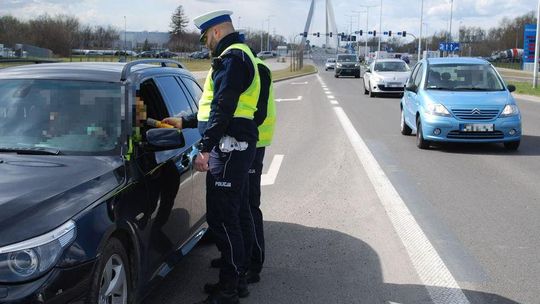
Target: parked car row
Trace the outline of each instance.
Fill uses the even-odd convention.
[[[189,58],[196,59],[208,59],[210,58],[210,54],[209,51],[205,50],[203,51],[199,51],[193,52],[188,55]]]

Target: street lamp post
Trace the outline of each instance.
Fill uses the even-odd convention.
[[[267,50],[270,51],[270,18],[274,16],[275,15],[269,15],[267,19],[268,24],[268,28],[267,45]]]
[[[539,40],[540,32],[540,0],[538,1],[537,12],[537,21],[536,36],[534,62],[533,83],[533,88],[537,88],[538,76],[538,59],[540,47],[540,38]]]
[[[422,37],[423,19],[423,14],[424,0],[422,0],[421,3],[421,8],[420,25],[419,43],[418,48],[418,61],[422,60],[421,59],[421,53],[422,45],[421,47],[422,41]]]
[[[368,40],[369,22],[369,8],[376,7],[376,5],[369,6],[365,5],[361,5],[360,7],[366,8],[366,29],[365,33],[366,37],[365,42],[365,58],[367,59],[368,55],[369,57],[368,44]]]
[[[453,11],[453,0],[451,0],[451,6],[450,19],[449,30],[450,42],[453,42],[452,35],[452,27]]]
[[[380,24],[379,33],[380,33],[378,43],[378,49],[379,53],[381,51],[381,47],[382,31],[382,12],[383,4],[382,0],[380,2],[380,19],[379,26]]]

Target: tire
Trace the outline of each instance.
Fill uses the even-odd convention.
[[[355,75],[355,78],[360,78],[360,74],[359,73]]]
[[[87,304],[107,304],[109,299],[115,299],[116,303],[129,304],[133,302],[130,263],[126,252],[121,241],[115,238],[111,238],[105,246],[101,257],[95,269],[91,283]],[[108,295],[104,294],[113,286],[115,286]]]
[[[516,151],[519,148],[520,144],[520,140],[516,141],[506,142],[503,143],[505,148],[508,150],[512,151]]]
[[[376,97],[376,93],[373,92],[371,88],[371,84],[369,84],[369,89],[370,87],[369,93],[369,97],[372,98]]]
[[[325,71],[328,71],[327,67],[326,69],[325,67]]]
[[[420,118],[418,118],[417,124],[416,143],[417,147],[421,149],[429,149],[430,145],[430,143],[429,141],[424,139],[423,134],[422,126]]]
[[[364,80],[363,84],[364,82],[364,95],[368,95],[369,93],[369,92],[366,87],[365,82]]]
[[[335,78],[339,78],[339,75],[337,74],[334,75]]]
[[[401,113],[400,126],[401,134],[407,136],[412,134],[412,130],[406,123],[404,117],[404,113],[402,108]]]

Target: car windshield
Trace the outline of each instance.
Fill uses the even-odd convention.
[[[63,154],[88,155],[106,155],[118,152],[121,133],[121,118],[122,108],[120,84],[95,82],[49,80],[0,80],[0,148],[13,150],[22,149],[54,149]]]
[[[426,89],[439,90],[464,91],[500,91],[504,90],[504,86],[494,70],[490,65],[486,64],[438,64],[429,66],[426,85]]]
[[[346,55],[344,56],[339,56],[337,60],[339,62],[356,62],[356,56],[354,55]]]
[[[334,59],[328,59],[327,62],[330,63],[335,63],[336,60]]]
[[[390,61],[386,62],[379,62],[375,63],[374,70],[374,71],[381,72],[405,72],[409,71],[409,67],[408,66],[405,62],[393,61]]]

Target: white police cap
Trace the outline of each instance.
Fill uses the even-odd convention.
[[[226,22],[233,22],[230,16],[234,13],[229,10],[216,10],[218,11],[213,11],[199,16],[194,18],[194,22],[197,28],[203,33],[207,31],[210,28],[216,25]]]

